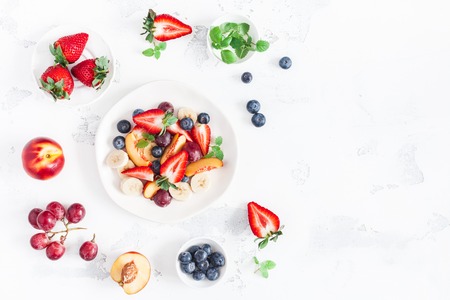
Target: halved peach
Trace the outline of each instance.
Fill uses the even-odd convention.
[[[131,132],[126,135],[125,141],[126,151],[133,162],[136,166],[149,166],[153,160],[155,160],[151,153],[151,149],[157,144],[153,142],[148,142],[147,146],[141,148],[137,147],[139,142],[144,139],[145,130],[139,126],[135,126]]]
[[[156,193],[160,188],[156,181],[148,181],[144,186],[143,193],[144,197],[149,199],[155,195]]]
[[[177,133],[173,137],[170,144],[166,147],[164,151],[160,161],[162,165],[169,157],[170,157],[176,154],[181,151],[181,150],[186,143],[186,137]]]
[[[185,173],[185,175],[189,177],[202,172],[211,170],[217,168],[219,168],[223,166],[223,161],[217,158],[213,157],[211,158],[203,158],[195,162],[190,163],[187,167]]]
[[[145,256],[140,253],[131,251],[132,252],[127,252],[121,255],[116,259],[111,268],[110,275],[112,279],[120,285],[127,294],[134,294],[138,292],[144,288],[148,282],[150,278],[151,272],[151,266],[148,260]]]

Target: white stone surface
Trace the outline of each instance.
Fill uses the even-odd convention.
[[[122,252],[134,250],[144,253],[153,265],[152,277],[147,287],[136,295],[136,299],[309,299],[450,299],[450,293],[450,117],[450,21],[447,1],[330,0],[158,1],[131,0],[65,1],[0,0],[0,122],[3,134],[0,169],[0,222],[3,234],[0,245],[0,299],[123,299],[128,298],[108,276],[112,262]],[[236,177],[226,194],[204,213],[178,224],[164,225],[138,218],[119,208],[107,195],[99,180],[95,166],[95,133],[102,116],[127,93],[147,82],[155,79],[173,79],[188,83],[206,95],[229,116],[238,137],[239,161]],[[41,94],[32,78],[30,67],[33,50],[40,37],[51,28],[66,23],[84,25],[101,34],[113,50],[119,66],[115,80],[106,95],[94,104],[79,108],[66,108],[56,105]],[[33,207],[42,207],[55,200],[65,204],[80,202],[86,206],[87,214],[83,224],[90,229],[69,236],[67,254],[57,262],[48,261],[44,253],[31,249],[28,240],[35,231],[27,222],[27,214]],[[238,12],[247,16],[258,26],[260,34],[272,43],[268,52],[254,55],[251,60],[240,65],[223,65],[206,51],[206,32],[210,22],[226,12]],[[198,235],[210,235],[222,242],[230,258],[227,278],[221,285],[207,290],[192,290],[177,278],[173,263],[175,253],[183,242]],[[26,142],[35,136],[49,136],[61,143],[67,162],[62,173],[52,180],[41,182],[27,176],[21,167],[21,151]],[[142,20],[149,8],[174,15],[194,27],[193,35],[169,42],[159,62],[140,54],[147,45],[140,34]],[[285,227],[285,235],[262,251],[258,251],[247,222],[246,204],[255,201],[277,213]],[[84,262],[78,256],[78,246],[95,232],[101,252],[94,262]],[[259,129],[252,126],[244,104],[251,99],[259,99],[268,124]],[[278,264],[267,280],[254,274],[253,255],[261,259],[272,259]],[[278,59],[286,54],[293,59],[293,67],[286,71],[277,66]],[[243,71],[252,71],[255,80],[246,86],[239,80]]]

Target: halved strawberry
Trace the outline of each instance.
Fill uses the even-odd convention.
[[[181,134],[185,136],[187,141],[192,142],[193,140],[191,134],[187,131],[181,128],[180,124],[179,123],[180,121],[178,120],[177,122],[167,127],[167,131],[174,135],[178,133],[179,134]]]
[[[206,124],[196,124],[191,130],[192,136],[195,142],[197,142],[199,145],[204,156],[208,153],[211,139],[211,131],[210,127]]]
[[[169,158],[161,165],[160,169],[160,173],[161,177],[157,181],[158,185],[163,189],[168,190],[169,187],[175,183],[179,182],[184,177],[187,164],[188,164],[188,155],[187,151],[183,150]]]
[[[280,222],[278,216],[271,211],[265,208],[254,202],[249,202],[247,206],[248,210],[248,218],[250,227],[254,235],[257,236],[256,240],[260,240],[258,247],[261,249],[268,245],[269,240],[270,240],[275,242],[282,233],[283,225],[280,229]]]
[[[163,42],[169,40],[175,39],[192,33],[192,27],[184,23],[170,15],[164,14],[157,15],[154,11],[150,9],[147,18],[143,19],[145,20],[143,29],[148,33],[146,40],[152,43],[153,38],[159,41]]]
[[[136,124],[141,126],[147,130],[151,134],[164,134],[167,127],[177,122],[177,118],[170,113],[168,113],[160,109],[151,109],[139,114],[138,114],[133,117],[133,120]]]
[[[135,167],[122,171],[121,173],[128,176],[149,181],[153,181],[154,179],[154,174],[152,170],[148,167],[142,166],[141,167],[137,166],[139,167]]]
[[[84,32],[66,36],[60,38],[51,45],[50,46],[50,50],[51,54],[55,56],[55,63],[58,63],[64,66],[73,63],[79,59],[84,49],[89,37],[90,36],[86,33]]]

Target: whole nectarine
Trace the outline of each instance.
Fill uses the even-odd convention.
[[[23,167],[28,175],[36,179],[42,180],[46,180],[54,177],[60,173],[65,163],[65,159],[62,148],[57,142],[52,139],[44,137],[38,137],[29,141],[24,147],[22,153],[22,159]]]

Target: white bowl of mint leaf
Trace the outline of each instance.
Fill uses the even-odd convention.
[[[208,47],[215,57],[227,64],[241,63],[247,60],[256,52],[264,52],[269,48],[269,44],[267,41],[259,39],[257,30],[254,24],[247,18],[243,16],[234,14],[227,14],[214,21],[208,31]]]

